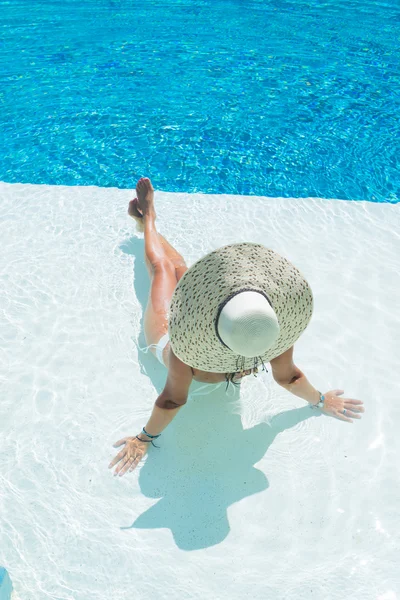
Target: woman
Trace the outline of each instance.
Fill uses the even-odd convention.
[[[146,263],[151,281],[151,290],[144,321],[146,341],[158,360],[168,368],[168,377],[164,389],[156,401],[151,416],[140,434],[117,441],[114,447],[125,445],[108,467],[117,466],[114,475],[133,471],[146,452],[149,444],[154,442],[186,402],[192,380],[212,384],[228,381],[236,384],[245,376],[257,372],[259,365],[270,362],[274,379],[278,384],[326,414],[348,422],[359,418],[364,410],[362,401],[339,397],[345,392],[336,389],[323,394],[314,388],[293,361],[293,345],[307,326],[312,314],[313,303],[311,290],[300,272],[286,259],[258,244],[238,244],[224,247],[209,254],[188,269],[182,256],[157,232],[155,223],[154,190],[149,178],[141,178],[136,187],[137,197],[129,203],[128,213],[137,221],[138,227],[144,234]]]

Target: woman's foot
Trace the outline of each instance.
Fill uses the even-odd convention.
[[[135,220],[137,224],[137,229],[140,233],[144,231],[144,223],[143,216],[139,207],[139,203],[137,198],[135,198],[129,202],[128,210],[128,214],[135,219]]]
[[[154,189],[149,178],[141,178],[136,185],[136,189],[139,205],[141,212],[144,217],[151,216],[155,219],[156,217],[154,206]]]
[[[154,205],[154,190],[149,178],[141,178],[137,184],[136,189],[138,197],[129,202],[128,210],[128,214],[134,218],[137,224],[137,231],[144,232],[144,222],[143,215],[152,215],[155,220],[156,216]]]

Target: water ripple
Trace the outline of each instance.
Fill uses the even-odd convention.
[[[371,0],[279,3],[248,0],[238,3],[181,0],[172,3],[120,4],[109,0],[55,3],[22,0],[2,3],[3,18],[2,43],[0,50],[2,110],[0,116],[0,134],[3,141],[0,157],[0,177],[3,181],[130,188],[134,179],[149,174],[159,190],[292,197],[318,197],[391,202],[399,202],[399,53],[400,12],[396,0],[383,3]],[[145,22],[152,24],[142,29],[139,24]]]

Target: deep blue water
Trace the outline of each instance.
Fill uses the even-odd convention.
[[[302,197],[306,196],[398,202],[400,198],[400,0],[377,1],[363,0],[142,0],[0,0],[0,181],[132,188],[139,176],[149,176],[158,190]]]

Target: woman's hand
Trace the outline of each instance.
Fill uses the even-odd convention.
[[[321,409],[323,413],[348,422],[353,422],[353,419],[360,419],[361,417],[360,413],[364,413],[363,401],[346,398],[338,398],[345,392],[342,390],[333,390],[324,394],[325,399],[323,408]]]
[[[125,474],[129,469],[129,473],[134,470],[147,451],[149,443],[141,441],[135,437],[126,437],[113,444],[114,447],[118,447],[125,443],[124,447],[108,466],[111,468],[118,463],[119,463],[114,473],[114,476],[118,475],[121,476]]]

